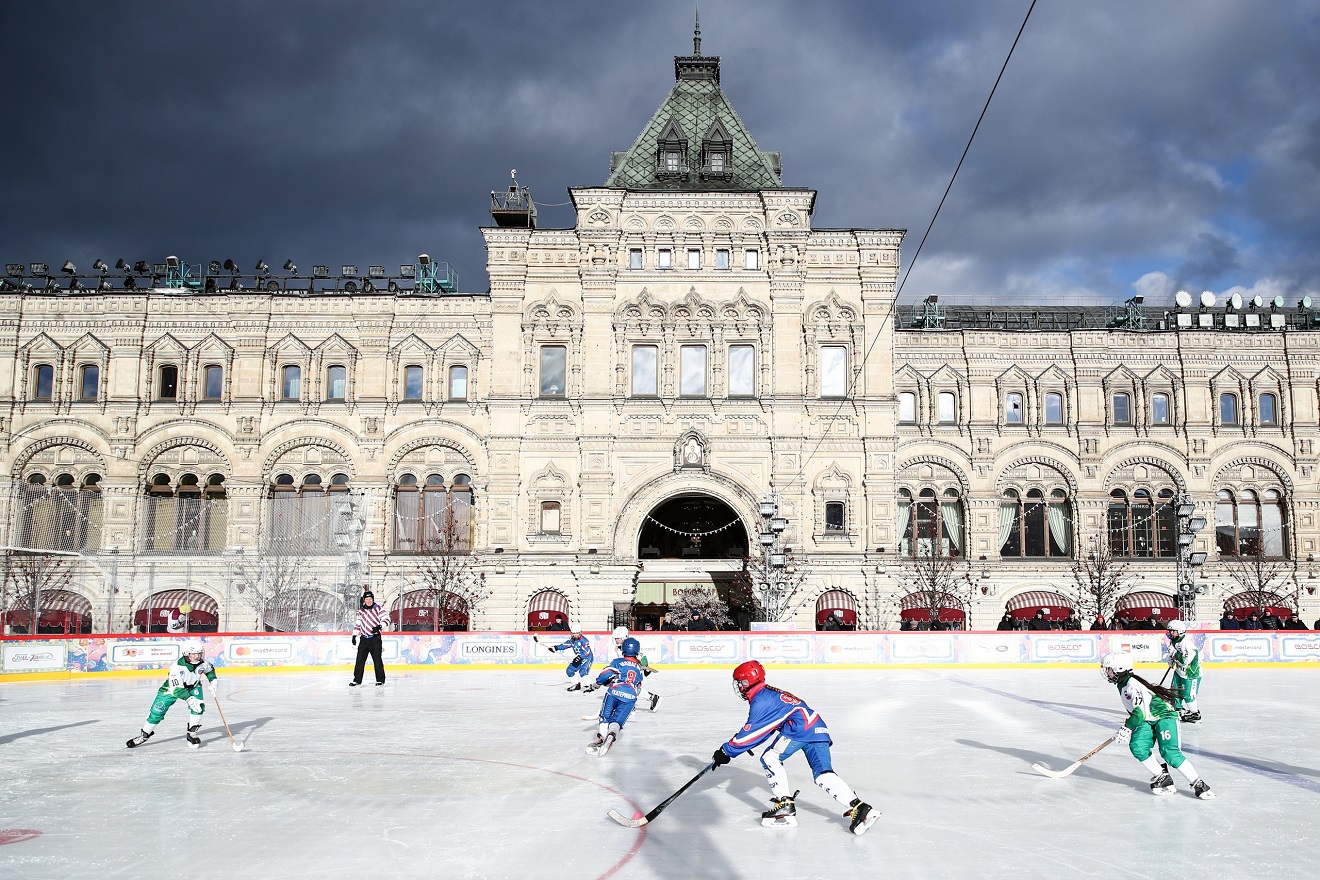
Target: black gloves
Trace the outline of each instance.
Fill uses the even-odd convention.
[[[732,759],[724,750],[721,746],[715,750],[712,756],[712,762],[716,768],[729,763]]]
[[[358,637],[357,635],[353,635],[351,639],[351,641],[352,645],[356,646],[358,642]]]
[[[575,657],[571,662],[571,667],[579,667],[582,663],[582,657]]]

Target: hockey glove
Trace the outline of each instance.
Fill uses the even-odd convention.
[[[575,668],[582,665],[582,658],[576,657],[571,661],[570,665]]]
[[[194,715],[201,715],[204,711],[204,703],[200,697],[191,696],[187,699],[187,703],[190,713]]]
[[[357,635],[353,635],[351,639],[351,644],[355,646],[358,644],[358,637]]]
[[[1113,739],[1116,743],[1123,744],[1127,744],[1130,740],[1132,734],[1132,730],[1126,726],[1122,726],[1113,734]]]
[[[216,681],[212,680],[208,682],[208,687],[212,695],[215,695],[217,692],[217,685]]]
[[[733,759],[723,750],[722,746],[715,750],[712,756],[712,762],[716,768],[729,763]]]

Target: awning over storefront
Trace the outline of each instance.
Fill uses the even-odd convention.
[[[1030,619],[1040,610],[1044,611],[1046,620],[1057,621],[1065,620],[1072,612],[1071,602],[1062,595],[1051,591],[1028,591],[1012,597],[1008,602],[1006,609],[1013,617],[1020,619]]]
[[[166,625],[171,612],[186,604],[192,607],[192,612],[188,615],[190,626],[194,625],[207,627],[218,623],[218,602],[204,593],[193,590],[175,589],[151,594],[142,601],[133,617],[133,624],[147,630],[148,626],[162,628]]]
[[[567,598],[561,593],[555,590],[543,590],[533,595],[529,600],[527,621],[529,629],[546,629],[557,623],[567,623],[569,616],[569,604]]]
[[[903,597],[900,601],[900,619],[926,623],[930,620],[932,607],[939,607],[939,620],[943,622],[965,621],[966,613],[959,605],[956,598],[947,594],[932,596],[930,591],[919,591]]]
[[[836,611],[841,612],[842,623],[849,626],[856,625],[857,611],[856,599],[848,592],[841,590],[829,590],[821,595],[816,602],[815,611],[815,618],[817,625],[823,624]]]
[[[289,590],[267,606],[265,621],[267,629],[283,632],[337,631],[343,625],[344,607],[342,599],[338,596],[319,589]]]
[[[48,630],[59,630],[69,633],[90,631],[92,605],[90,600],[80,594],[71,591],[52,589],[42,591],[39,598],[38,627]],[[31,608],[13,608],[0,617],[4,625],[28,628],[31,620]]]
[[[1122,614],[1132,620],[1149,620],[1152,615],[1161,621],[1176,619],[1178,615],[1176,604],[1172,596],[1154,591],[1143,591],[1130,593],[1120,598],[1115,607],[1115,616]]]
[[[1241,620],[1247,619],[1251,613],[1266,610],[1283,619],[1287,619],[1295,610],[1279,594],[1270,592],[1249,591],[1236,594],[1224,601],[1225,608],[1234,616]]]
[[[665,605],[673,603],[679,590],[699,589],[707,591],[715,591],[715,585],[709,581],[687,581],[660,581],[638,582],[633,602],[637,605]]]
[[[466,626],[469,618],[465,605],[462,600],[452,599],[448,601],[439,600],[435,592],[427,590],[418,590],[409,592],[394,600],[391,607],[390,620],[397,621],[400,628],[414,628],[418,626],[438,626],[442,628],[448,626]]]

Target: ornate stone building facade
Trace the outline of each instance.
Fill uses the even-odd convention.
[[[152,623],[183,597],[225,629],[335,627],[362,583],[401,609],[418,586],[418,554],[450,524],[493,595],[471,616],[474,629],[518,629],[568,616],[602,629],[635,602],[654,611],[681,585],[719,582],[760,554],[761,501],[771,495],[787,525],[779,537],[801,582],[799,627],[838,607],[868,625],[894,625],[908,559],[929,554],[971,563],[971,625],[991,627],[1006,607],[1068,580],[1076,558],[1098,542],[1120,542],[1148,593],[1175,593],[1177,527],[1168,508],[1185,492],[1214,524],[1193,539],[1214,584],[1220,555],[1263,551],[1292,565],[1294,598],[1308,611],[1316,540],[1316,436],[1320,418],[1320,333],[1301,332],[1297,313],[1275,327],[1188,329],[1143,329],[1074,314],[1052,329],[1033,319],[945,313],[916,327],[912,310],[893,306],[903,230],[812,228],[815,191],[782,186],[779,154],[761,151],[719,88],[719,58],[694,55],[675,59],[675,86],[629,150],[614,155],[606,185],[573,189],[574,229],[538,229],[517,188],[486,230],[491,288],[485,295],[358,287],[343,280],[295,290],[261,275],[245,290],[213,265],[207,283],[102,279],[90,289],[26,289],[20,278],[0,294],[0,421],[7,566],[20,569],[33,548],[66,552],[70,574],[45,585],[98,629]],[[1199,598],[1199,616],[1217,616],[1222,596],[1212,589]],[[281,606],[273,583],[299,595],[294,610]]]

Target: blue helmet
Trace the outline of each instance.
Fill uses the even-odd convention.
[[[623,640],[621,647],[621,652],[624,657],[637,657],[640,653],[641,647],[639,641],[634,638],[630,637]]]

